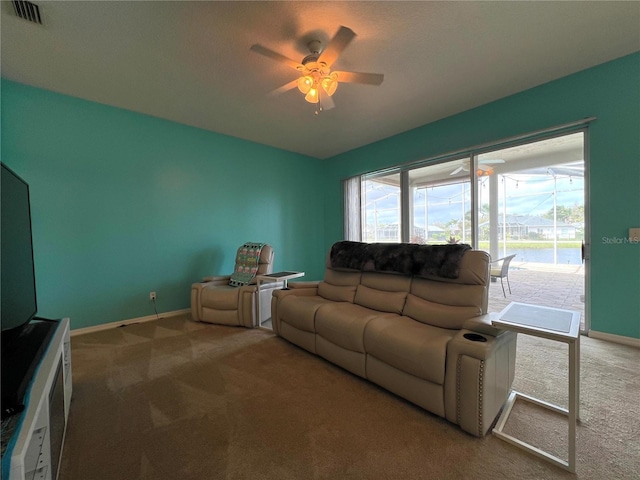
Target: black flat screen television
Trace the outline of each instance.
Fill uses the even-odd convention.
[[[1,325],[3,337],[17,334],[16,330],[28,323],[37,314],[37,306],[30,208],[29,185],[5,165],[1,164],[0,178],[1,182],[0,224],[1,246],[0,268],[1,280]]]
[[[0,178],[0,216],[1,228],[0,232],[1,320],[1,410],[3,419],[22,411],[24,397],[36,369],[57,326],[57,322],[34,318],[37,312],[37,307],[30,207],[29,186],[17,174],[1,163]]]

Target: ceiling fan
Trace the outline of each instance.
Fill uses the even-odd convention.
[[[372,85],[381,85],[385,76],[381,74],[340,71],[331,71],[332,66],[339,56],[355,37],[355,33],[349,28],[341,26],[336,34],[324,48],[320,40],[312,40],[307,44],[311,53],[298,62],[259,44],[255,44],[250,47],[252,51],[282,63],[300,72],[300,77],[271,92],[270,95],[277,95],[297,87],[305,96],[305,100],[310,103],[319,104],[319,110],[334,108],[334,103],[331,97],[335,92],[339,83],[352,83]]]
[[[491,175],[494,171],[491,165],[496,164],[501,164],[506,162],[502,159],[483,159],[477,166],[477,172],[476,172],[478,176],[487,176]],[[458,174],[462,171],[469,172],[470,168],[470,159],[466,159],[462,160],[460,166],[450,173],[451,176]]]

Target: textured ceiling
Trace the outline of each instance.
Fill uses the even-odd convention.
[[[48,1],[39,3],[44,23],[41,27],[15,17],[10,2],[2,1],[1,64],[3,78],[316,157],[325,158],[640,50],[640,2],[210,2],[118,1],[64,2]],[[333,69],[385,74],[382,86],[341,84],[334,96],[336,107],[314,116],[314,107],[295,89],[273,98],[266,94],[297,77],[295,70],[250,51],[251,44],[259,43],[299,62],[308,53],[306,42],[314,37],[326,43],[342,24],[351,28],[358,35],[336,62]]]

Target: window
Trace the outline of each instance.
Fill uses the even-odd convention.
[[[410,220],[411,224],[409,241],[413,243],[439,243],[460,241],[464,243],[469,243],[472,237],[471,208],[471,193],[469,173],[469,158],[412,169],[408,172]]]
[[[545,257],[543,263],[558,263],[558,247],[573,248],[578,253],[572,254],[579,261],[579,246],[584,228],[584,132],[580,131],[499,148],[471,151],[467,154],[440,160],[354,177],[345,181],[345,237],[350,240],[370,242],[408,242],[426,244],[462,242],[489,252],[494,259],[518,252],[521,258],[528,260],[541,256],[541,248],[534,255],[528,251],[535,246],[546,248],[546,244],[533,245],[537,242],[551,242],[549,258]]]
[[[362,227],[361,236],[363,242],[394,242],[398,243],[402,241],[401,228],[401,200],[400,173],[391,173],[393,174],[376,175],[363,178],[361,187]]]

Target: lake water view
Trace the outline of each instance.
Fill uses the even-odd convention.
[[[554,264],[553,253],[553,248],[511,248],[507,247],[506,256],[516,254],[513,262],[526,262]],[[580,265],[582,262],[580,248],[557,248],[557,264]],[[501,259],[504,255],[501,249],[499,256]]]

